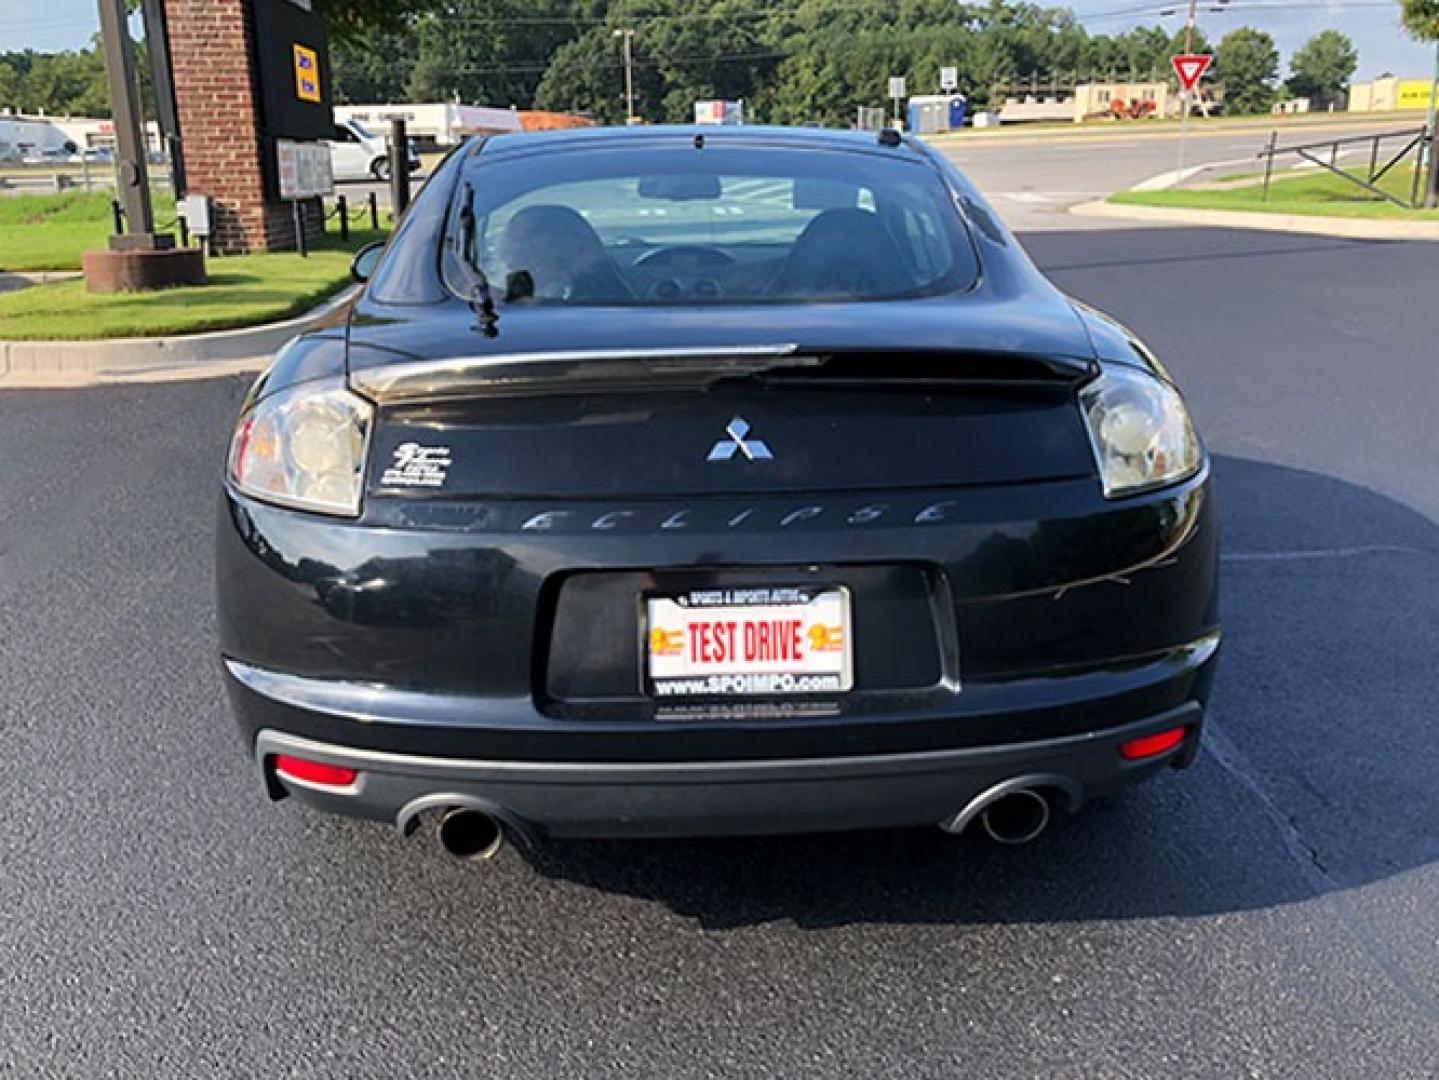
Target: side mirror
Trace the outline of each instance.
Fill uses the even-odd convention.
[[[363,283],[368,281],[376,268],[385,247],[384,241],[374,241],[360,248],[352,260],[350,270],[351,276],[356,282]]]

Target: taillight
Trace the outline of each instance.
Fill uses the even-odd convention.
[[[359,774],[355,769],[284,755],[277,755],[273,761],[276,773],[281,777],[297,781],[301,783],[325,787],[344,788],[351,786],[356,780]]]
[[[374,407],[345,388],[342,380],[328,379],[304,383],[272,394],[252,404],[241,417],[233,436],[229,460],[229,478],[238,490],[253,497],[287,507],[346,517],[359,516],[365,459],[374,417]]]
[[[1174,748],[1184,741],[1187,728],[1179,727],[1158,733],[1126,741],[1119,746],[1119,752],[1122,757],[1129,760],[1137,760],[1157,756]]]

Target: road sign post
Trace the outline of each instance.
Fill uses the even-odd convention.
[[[1428,170],[1425,182],[1425,196],[1423,206],[1431,209],[1439,207],[1439,42],[1436,42],[1435,69],[1434,77],[1431,87],[1427,118],[1427,164]],[[1421,169],[1425,160],[1425,152],[1422,148],[1418,157]]]
[[[889,95],[894,101],[895,128],[903,131],[904,125],[901,108],[901,104],[906,92],[906,81],[904,76],[898,76],[889,78],[888,87]]]
[[[1182,90],[1181,136],[1180,140],[1178,173],[1180,182],[1186,166],[1187,152],[1187,132],[1192,104],[1192,96],[1199,81],[1212,63],[1212,56],[1205,54],[1187,53],[1173,56],[1171,61]]]

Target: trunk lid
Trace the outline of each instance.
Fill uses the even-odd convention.
[[[382,402],[372,447],[369,491],[379,497],[659,498],[836,492],[1022,483],[1091,475],[1095,466],[1073,391],[1090,370],[1088,337],[1074,312],[1055,294],[1057,305],[1029,301],[1025,319],[1003,318],[992,301],[798,305],[758,309],[525,309],[504,313],[495,338],[476,332],[469,308],[401,312],[392,321],[361,310],[352,328],[351,379],[358,389]]]

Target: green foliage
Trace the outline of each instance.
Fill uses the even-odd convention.
[[[1278,76],[1279,54],[1270,34],[1248,27],[1241,27],[1226,35],[1221,41],[1216,52],[1216,76],[1224,87],[1226,111],[1232,114],[1267,113],[1275,98],[1274,86]]]
[[[555,51],[576,36],[581,26],[589,24],[583,4],[568,0],[446,0],[418,24],[418,54],[407,81],[407,90],[413,101],[455,100],[501,106],[529,106]]]
[[[331,44],[331,60],[335,98],[338,103],[380,103],[406,100],[407,80],[418,56],[418,44],[413,33],[375,33],[362,43],[351,43],[342,39]]]
[[[20,95],[21,77],[13,64],[7,60],[0,60],[0,108],[11,107],[19,101]]]
[[[88,49],[45,54],[30,50],[0,54],[0,105],[31,113],[41,110],[54,115],[109,116],[108,89],[103,59],[94,46]]]
[[[887,78],[903,74],[913,93],[937,91],[940,67],[958,66],[961,90],[974,106],[986,104],[994,87],[1013,82],[1170,79],[1169,56],[1182,41],[1155,27],[1139,27],[1120,35],[1090,35],[1066,9],[1008,0],[779,0],[467,0],[441,0],[404,35],[366,50],[347,46],[335,51],[337,97],[351,101],[394,98],[400,85],[413,100],[449,100],[583,112],[603,122],[622,122],[625,113],[622,43],[614,31],[633,28],[635,111],[650,121],[689,119],[695,99],[745,99],[748,116],[766,121],[850,124],[857,104],[884,105]],[[1202,33],[1195,37],[1196,50],[1209,50]]]
[[[1292,55],[1290,63],[1292,74],[1287,83],[1288,92],[1293,96],[1310,98],[1316,105],[1323,106],[1340,98],[1357,67],[1358,57],[1352,42],[1347,36],[1337,30],[1325,30],[1314,36]]]
[[[1401,0],[1403,24],[1410,35],[1419,40],[1439,40],[1439,0]]]
[[[974,108],[989,104],[993,92],[1084,81],[1173,80],[1168,57],[1185,46],[1184,34],[1145,25],[1117,35],[1091,35],[1067,8],[1020,0],[315,0],[315,7],[330,20],[336,97],[340,101],[439,100],[583,112],[610,123],[624,118],[624,75],[617,29],[633,29],[635,110],[649,121],[689,119],[696,99],[744,99],[749,118],[771,122],[851,124],[858,105],[884,106],[887,79],[902,74],[912,94],[937,91],[941,66],[957,66],[960,88]],[[0,103],[33,112],[109,115],[103,62],[95,48],[70,53],[0,53]],[[1218,77],[1225,83],[1232,112],[1262,111],[1270,105],[1279,60],[1269,35],[1243,29],[1228,36],[1220,49]],[[1333,84],[1328,60],[1297,69]],[[1416,12],[1436,10],[1439,0],[1406,0]],[[1212,51],[1202,32],[1195,33],[1194,50]]]
[[[360,46],[373,40],[375,35],[400,34],[412,30],[417,17],[438,7],[440,0],[313,0],[313,9],[326,18],[332,42]]]

